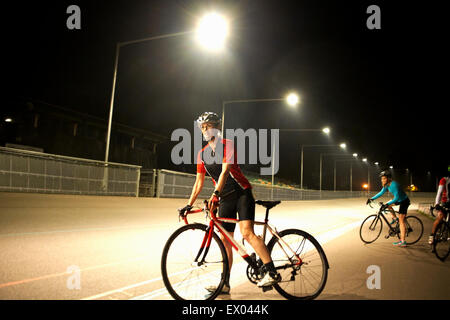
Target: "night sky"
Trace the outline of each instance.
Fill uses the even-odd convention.
[[[69,1],[32,1],[7,6],[2,15],[3,68],[6,72],[6,100],[17,96],[35,99],[89,113],[107,119],[111,91],[116,42],[193,29],[198,17],[212,8],[230,18],[231,34],[225,52],[213,54],[205,52],[187,36],[132,45],[121,49],[114,115],[114,121],[168,135],[175,129],[183,127],[192,130],[193,120],[204,111],[214,111],[220,114],[222,100],[253,98],[279,98],[292,89],[301,95],[302,103],[297,110],[291,110],[281,103],[267,103],[227,106],[226,128],[319,128],[330,126],[332,132],[329,138],[316,133],[281,133],[280,177],[299,179],[300,144],[347,143],[349,151],[365,156],[372,162],[379,161],[382,166],[392,165],[396,168],[408,168],[418,174],[439,170],[450,163],[448,153],[448,103],[446,97],[448,82],[448,49],[444,49],[449,36],[444,34],[445,12],[438,2],[423,2],[420,6],[408,1],[194,1],[93,1]],[[66,25],[66,7],[76,3],[81,9],[81,30],[67,30]],[[367,30],[367,6],[375,4],[381,7],[381,30]],[[169,161],[170,144],[160,147],[159,166],[176,169]],[[311,152],[309,160],[319,155]]]

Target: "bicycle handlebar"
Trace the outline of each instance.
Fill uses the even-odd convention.
[[[208,205],[208,201],[206,200],[204,200],[204,206],[203,208],[199,208],[194,210],[190,210],[186,212],[185,213],[184,215],[180,215],[180,217],[182,217],[185,223],[185,224],[189,224],[188,220],[187,219],[187,215],[189,214],[193,214],[202,212],[206,212],[209,213]]]

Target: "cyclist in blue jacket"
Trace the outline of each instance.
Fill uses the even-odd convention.
[[[398,182],[392,180],[392,176],[390,172],[386,170],[380,173],[381,182],[383,187],[382,189],[378,194],[367,200],[367,204],[368,203],[380,197],[387,191],[393,194],[394,198],[385,204],[386,208],[390,211],[393,217],[391,224],[393,224],[399,221],[400,229],[400,241],[392,243],[395,246],[406,247],[405,235],[406,231],[405,224],[405,220],[408,208],[410,204],[410,200],[406,194],[401,188]],[[399,214],[399,218],[397,218],[394,211],[392,207],[394,205],[399,205],[400,207],[398,212]]]

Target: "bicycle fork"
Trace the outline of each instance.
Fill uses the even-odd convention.
[[[209,226],[206,229],[206,231],[201,245],[198,253],[193,263],[197,266],[201,266],[205,261],[206,256],[209,250],[209,248],[211,243],[213,228],[213,223],[211,222]],[[204,251],[201,261],[198,261],[202,253]]]

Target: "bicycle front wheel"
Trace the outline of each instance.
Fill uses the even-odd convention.
[[[274,288],[284,297],[288,299],[305,300],[315,299],[325,287],[329,265],[326,256],[322,248],[315,238],[309,234],[303,231],[295,229],[288,229],[279,233],[280,239],[275,236],[271,239],[267,247],[277,270],[280,274],[282,278],[280,282],[274,285]],[[300,257],[301,261],[296,257]]]
[[[228,260],[224,246],[217,234],[213,232],[210,244],[204,241],[209,230],[207,226],[202,224],[190,224],[182,227],[175,231],[168,240],[163,250],[161,265],[161,269],[163,281],[168,291],[173,298],[179,300],[210,300],[215,299],[222,289],[225,281],[225,277],[228,272]]]
[[[360,237],[363,242],[367,244],[369,244],[377,240],[381,233],[383,225],[383,222],[379,216],[380,215],[370,215],[365,219],[361,225],[360,230]]]
[[[450,252],[450,233],[449,226],[445,222],[441,222],[436,230],[433,241],[433,247],[436,257],[442,261],[446,261],[444,260],[449,256]]]
[[[422,221],[418,218],[414,216],[408,216],[406,217],[405,226],[405,230],[406,232],[405,237],[405,241],[409,244],[413,244],[419,241],[422,237],[424,228],[423,225]]]

